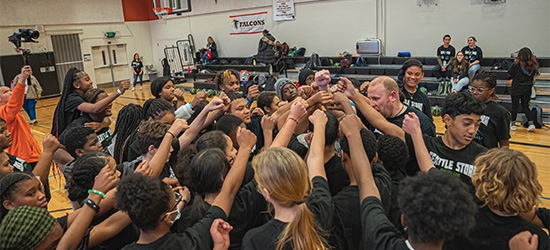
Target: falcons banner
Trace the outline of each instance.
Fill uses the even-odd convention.
[[[232,20],[231,31],[230,35],[245,34],[252,34],[261,33],[265,28],[267,12],[259,12],[257,13],[245,14],[230,16],[231,20]]]

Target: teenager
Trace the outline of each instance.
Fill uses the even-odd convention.
[[[143,64],[140,57],[138,53],[135,53],[131,64],[134,77],[133,85],[132,87],[132,91],[134,91],[136,86],[138,77],[139,77],[140,82],[140,90],[142,90],[143,82]]]
[[[476,45],[477,41],[475,37],[471,36],[467,38],[467,45],[460,50],[463,52],[465,57],[468,62],[469,69],[468,70],[468,75],[469,79],[472,79],[476,72],[480,69],[481,65],[480,65],[483,59],[483,53],[481,48]]]
[[[529,110],[529,106],[531,91],[533,85],[534,77],[538,72],[539,66],[532,52],[529,48],[525,47],[520,49],[517,56],[514,60],[514,63],[508,72],[508,73],[512,79],[511,95],[512,99],[512,121],[510,125],[511,130],[516,130],[517,111],[521,100],[521,109],[525,114],[528,120],[528,126],[527,131],[533,132],[535,130],[534,121],[535,118]]]
[[[451,76],[451,72],[452,68],[451,63],[455,55],[456,49],[450,44],[451,40],[451,35],[446,34],[443,38],[443,44],[437,50],[436,55],[438,64],[433,68],[434,75],[436,76],[438,80],[448,80]]]
[[[185,104],[186,104],[185,99],[182,92],[180,88],[175,88],[172,79],[169,77],[159,77],[152,82],[150,86],[151,90],[151,94],[157,99],[161,99],[173,104],[174,108],[175,109],[179,108]],[[176,100],[173,99],[176,98]]]
[[[460,51],[456,53],[456,58],[452,62],[452,70],[451,85],[451,89],[450,93],[453,94],[463,90],[469,84],[470,80],[468,77],[469,65],[467,61],[464,56],[464,52]],[[447,90],[445,94],[449,94]]]
[[[129,81],[123,81],[115,93],[111,94],[106,98],[93,104],[86,102],[83,98],[86,91],[93,88],[93,83],[90,76],[85,72],[75,68],[70,68],[67,73],[64,82],[61,96],[54,113],[54,118],[52,124],[52,134],[58,137],[72,121],[81,116],[81,112],[88,113],[98,113],[103,110],[119,96],[123,94],[129,87]]]
[[[143,109],[140,105],[134,104],[128,104],[121,109],[118,113],[114,133],[113,131],[112,143],[107,148],[110,155],[112,155],[117,163],[123,163],[122,159],[124,158],[124,144],[126,144],[128,139],[137,129],[143,115]]]
[[[423,113],[433,122],[431,111],[431,105],[427,95],[423,92],[418,89],[418,85],[424,76],[423,66],[421,62],[416,59],[408,59],[403,65],[399,73],[398,78],[398,85],[402,85],[401,90],[405,98],[401,101],[408,106],[414,107]]]
[[[510,131],[510,126],[509,126],[511,119],[510,112],[503,106],[493,101],[495,95],[495,88],[497,84],[496,75],[483,71],[479,71],[474,77],[469,87],[470,93],[476,98],[485,103],[486,107],[484,113],[481,117],[481,124],[474,140],[487,148],[504,147],[509,147]]]
[[[216,84],[218,89],[228,94],[234,92],[239,92],[241,84],[239,78],[240,80],[240,73],[232,69],[227,69],[217,74],[214,80]],[[252,85],[247,92],[246,99],[245,99],[248,105],[252,104],[258,95],[259,93],[259,85]]]

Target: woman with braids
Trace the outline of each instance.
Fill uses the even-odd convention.
[[[512,80],[511,94],[512,102],[512,110],[511,114],[512,120],[510,127],[511,130],[516,130],[516,125],[517,111],[521,100],[521,107],[528,120],[528,127],[526,131],[533,132],[536,128],[533,122],[535,118],[529,110],[529,105],[532,86],[533,86],[534,76],[538,74],[539,66],[532,52],[529,48],[525,47],[520,49],[517,56],[514,60],[514,63],[508,72],[509,75]]]
[[[107,148],[110,155],[112,155],[115,160],[118,164],[122,163],[122,159],[124,158],[124,148],[123,146],[134,132],[137,130],[143,114],[143,107],[135,104],[128,104],[121,109],[118,114],[115,128],[112,139],[112,143]]]
[[[465,238],[457,238],[449,243],[450,249],[508,249],[508,241],[516,234],[526,230],[533,234],[537,234],[539,239],[539,245],[537,249],[549,249],[549,236],[538,226],[520,217],[525,213],[531,213],[530,219],[534,217],[534,209],[540,202],[539,197],[542,191],[542,187],[538,180],[538,175],[536,166],[527,156],[519,151],[502,148],[493,148],[477,158],[474,164],[476,166],[472,181],[476,189],[476,195],[483,205],[476,216],[476,223],[474,227]]]
[[[274,211],[274,219],[263,225],[247,232],[243,240],[243,250],[253,249],[295,249],[299,250],[308,249],[320,250],[329,248],[323,232],[330,230],[332,226],[333,206],[324,168],[324,137],[327,118],[323,111],[317,110],[309,119],[314,126],[314,132],[309,153],[306,164],[298,155],[288,148],[278,147],[272,147],[264,150],[253,159],[252,164],[255,171],[255,178],[260,192],[273,207]],[[286,122],[294,123],[293,119]]]
[[[87,73],[76,68],[70,68],[65,77],[61,96],[55,111],[52,126],[52,134],[57,137],[61,134],[64,130],[72,121],[81,116],[81,112],[88,113],[98,113],[105,109],[110,104],[119,96],[123,94],[129,87],[129,81],[123,81],[115,93],[111,94],[106,98],[93,104],[85,101],[84,99],[84,95],[89,89],[93,88],[93,83],[90,77]]]

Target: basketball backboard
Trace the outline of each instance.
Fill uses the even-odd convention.
[[[184,12],[189,12],[191,11],[191,7],[190,0],[153,0],[153,9],[157,9],[157,10],[170,8],[171,12],[167,14],[176,14]]]

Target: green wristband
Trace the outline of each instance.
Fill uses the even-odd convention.
[[[102,192],[97,190],[91,189],[88,190],[89,195],[91,193],[99,195],[103,198],[105,198],[105,193]]]

